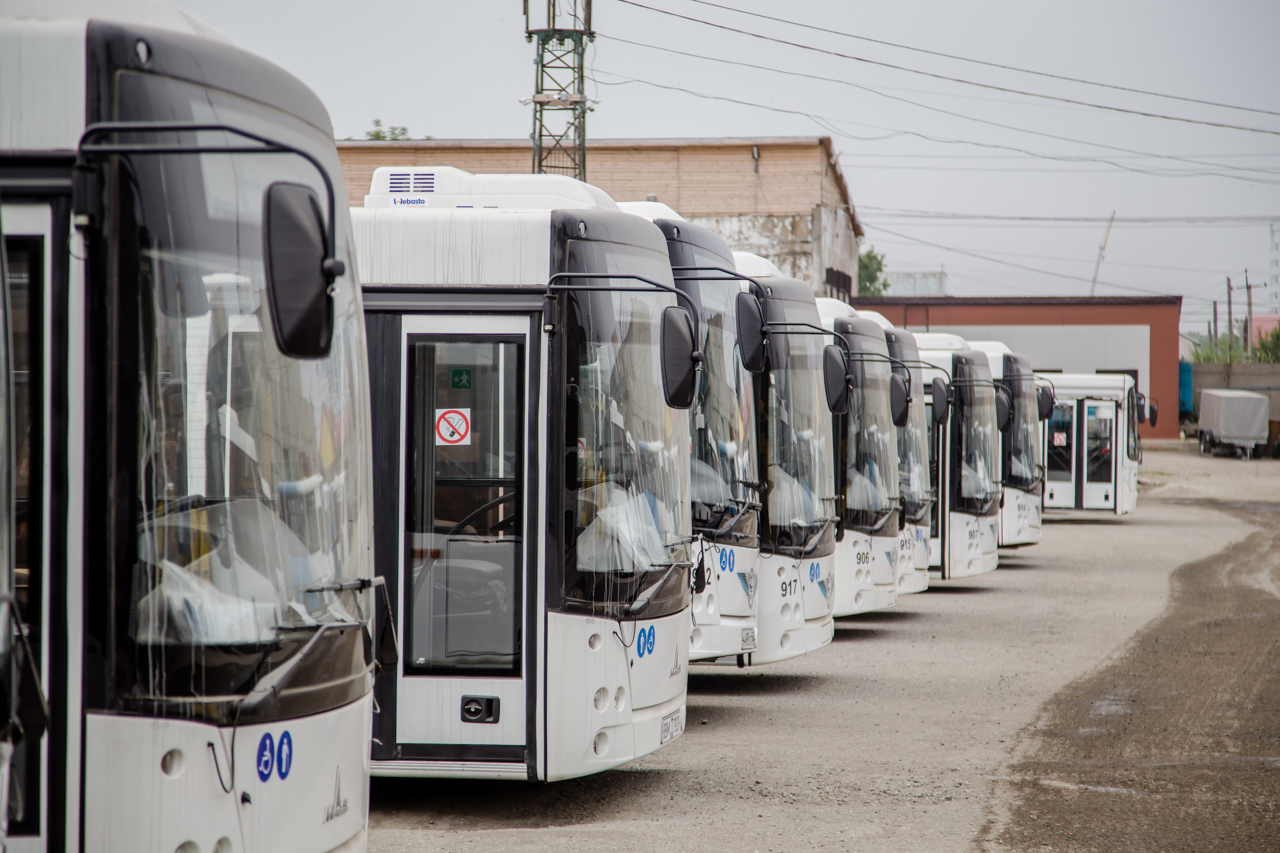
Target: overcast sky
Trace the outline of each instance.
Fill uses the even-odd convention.
[[[689,0],[635,0],[643,6],[912,70],[898,70],[766,41],[612,0],[595,0],[594,25],[599,35],[589,54],[589,95],[599,101],[587,124],[590,137],[831,135],[870,243],[886,254],[890,269],[947,269],[951,293],[962,295],[1086,295],[1109,214],[1117,212],[1099,277],[1100,296],[1152,291],[1184,294],[1184,329],[1202,330],[1211,307],[1203,298],[1219,298],[1225,324],[1225,278],[1266,280],[1271,259],[1268,216],[1280,217],[1280,3],[1274,0],[1011,2],[1005,0],[901,2],[714,0],[732,11]],[[274,61],[307,82],[327,104],[338,136],[362,137],[374,118],[407,128],[413,137],[527,137],[532,109],[518,102],[533,92],[534,46],[525,42],[520,0],[468,0],[464,2],[225,0],[178,0],[178,5],[222,30],[240,45]],[[862,37],[1023,69],[1242,107],[1228,109],[1003,70],[756,18],[733,10],[745,10]],[[983,88],[914,73],[927,73],[1111,107],[1270,131],[1261,133],[1133,115]],[[974,216],[1091,218],[1092,222],[995,221]],[[1200,223],[1128,223],[1125,218],[1208,218]],[[903,210],[960,214],[941,221],[907,217]],[[1277,286],[1255,292],[1255,304],[1275,304]],[[831,83],[781,72],[831,78]],[[766,67],[757,71],[724,60]]]

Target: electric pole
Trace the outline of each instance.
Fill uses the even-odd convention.
[[[1213,317],[1211,335],[1213,344],[1216,349],[1218,342],[1218,300],[1213,300]]]
[[[1246,290],[1247,308],[1246,333],[1245,352],[1249,352],[1252,343],[1253,331],[1252,297],[1251,293],[1253,288],[1264,287],[1268,284],[1265,281],[1261,283],[1249,283],[1247,268],[1245,271],[1245,282],[1244,289]]]
[[[535,92],[533,96],[532,169],[534,173],[562,174],[586,181],[586,115],[589,108],[586,100],[584,67],[586,45],[595,38],[591,20],[591,0],[546,0],[545,20],[531,20],[529,8],[530,0],[523,0],[527,40],[537,44]]]
[[[1234,343],[1234,333],[1232,303],[1232,286],[1229,276],[1226,280],[1227,286],[1227,308],[1228,330],[1228,364],[1232,363]]]
[[[1113,209],[1102,243],[1101,243],[1091,285],[1090,296],[1094,295],[1096,288],[1097,280],[1101,264],[1103,260],[1106,246],[1109,239],[1109,235],[1117,212]]]

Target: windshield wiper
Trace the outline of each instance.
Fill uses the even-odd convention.
[[[654,570],[667,567],[667,570],[659,580],[649,588],[629,606],[627,612],[634,615],[643,612],[650,604],[653,596],[663,585],[673,572],[679,568],[692,568],[695,564],[691,561],[679,561],[670,563],[656,563],[650,564],[650,569]]]
[[[259,679],[239,703],[237,714],[244,711],[254,711],[269,699],[273,701],[278,700],[280,692],[288,681],[296,672],[304,660],[315,648],[321,638],[329,629],[337,627],[348,628],[358,628],[363,626],[360,622],[329,622],[321,624],[309,640],[289,656],[282,665],[278,666]]]

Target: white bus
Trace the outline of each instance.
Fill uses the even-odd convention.
[[[969,348],[966,341],[957,335],[938,333],[916,333],[925,381],[942,380],[949,386],[949,403],[946,419],[935,424],[930,450],[937,454],[937,464],[930,466],[937,478],[933,483],[939,497],[931,516],[930,533],[931,570],[938,571],[942,579],[966,577],[992,571],[997,567],[999,508],[1001,496],[1000,445],[1000,412],[1007,418],[1007,400],[997,394],[986,355]]]
[[[689,414],[695,391],[695,318],[679,306],[665,239],[652,223],[623,212],[599,189],[559,175],[475,175],[444,167],[377,168],[364,208],[352,211],[368,320],[373,383],[377,561],[404,628],[401,667],[378,684],[371,759],[375,775],[555,781],[600,772],[656,750],[683,732],[689,652],[691,537]]]
[[[996,341],[969,341],[970,347],[987,355],[994,380],[1008,398],[1012,411],[1012,424],[1001,435],[1001,462],[1003,494],[998,534],[1000,547],[1017,547],[1039,543],[1041,537],[1042,509],[1044,494],[1044,471],[1041,421],[1051,413],[1052,396],[1048,386],[1038,384],[1027,357],[1013,352],[1004,343]]]
[[[734,252],[735,268],[763,286],[768,330],[767,365],[756,377],[760,463],[766,474],[761,543],[757,649],[750,659],[755,663],[772,662],[816,650],[830,643],[834,636],[835,572],[835,536],[838,520],[834,473],[834,436],[828,366],[834,345],[828,345],[810,285],[782,276],[774,264],[754,254]]]
[[[297,78],[221,39],[173,8],[156,3],[8,2],[0,14],[0,216],[7,259],[5,294],[10,310],[15,518],[12,539],[16,599],[50,707],[49,731],[31,730],[10,756],[7,850],[360,851],[366,846],[369,728],[375,660],[368,374],[361,297],[349,256],[349,219],[332,126],[320,102]]]
[[[1129,374],[1072,374],[1046,373],[1037,376],[1052,383],[1054,402],[1052,414],[1044,423],[1042,435],[1046,472],[1044,507],[1047,512],[1071,510],[1097,511],[1119,515],[1135,511],[1137,503],[1137,481],[1141,450],[1137,426],[1145,420],[1145,401]]]
[[[652,220],[664,234],[676,284],[698,306],[705,359],[694,404],[690,411],[692,528],[696,547],[691,614],[690,660],[748,664],[757,648],[757,602],[761,512],[755,386],[738,345],[738,301],[747,284],[736,272],[731,251],[723,240],[708,229],[689,222],[665,205],[644,202],[619,204],[621,209]]]
[[[923,377],[924,370],[915,336],[912,332],[891,326],[879,313],[860,311],[859,315],[875,320],[883,326],[890,356],[894,361],[893,369],[901,373],[908,384],[911,399],[907,424],[898,429],[899,474],[904,522],[899,558],[898,594],[916,593],[928,589],[930,561],[929,542],[931,512],[938,501],[937,489],[930,479],[930,438],[936,419],[948,410],[946,388],[939,388],[931,401],[926,399],[926,393],[933,395],[935,390],[931,384],[927,393]]]

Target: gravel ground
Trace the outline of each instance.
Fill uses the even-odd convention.
[[[1041,546],[1001,554],[1001,570],[978,578],[942,583],[882,613],[839,621],[833,645],[801,659],[756,670],[695,668],[690,680],[688,730],[678,741],[646,759],[598,777],[550,785],[375,779],[369,850],[843,850],[1170,849],[1150,827],[1166,821],[1182,797],[1200,796],[1207,778],[1241,777],[1213,786],[1193,811],[1203,818],[1229,806],[1244,816],[1216,838],[1253,839],[1275,830],[1276,775],[1280,761],[1219,761],[1219,755],[1280,756],[1280,741],[1260,710],[1278,700],[1274,654],[1233,655],[1243,635],[1212,645],[1198,625],[1248,618],[1277,638],[1271,611],[1278,573],[1248,569],[1269,547],[1277,515],[1239,504],[1280,497],[1280,462],[1207,459],[1183,452],[1150,452],[1143,463],[1144,494],[1136,514],[1117,520],[1067,518],[1046,526]],[[1190,770],[1133,777],[1127,758],[1160,765],[1167,750],[1193,740],[1178,757]],[[1101,709],[1103,739],[1076,736],[1072,748],[1057,747],[1091,709]],[[1242,710],[1237,740],[1211,736],[1233,706]],[[1118,676],[1126,672],[1154,673],[1151,694]],[[1088,764],[1101,756],[1114,761],[1095,783]],[[1122,805],[1159,797],[1167,807],[1142,810]],[[1177,636],[1179,653],[1161,661],[1164,638]],[[1142,791],[1144,796],[1091,791],[1081,785]],[[1081,823],[1101,828],[1086,842],[1076,840]],[[1179,712],[1159,710],[1180,689]],[[1144,737],[1151,725],[1168,729],[1161,738]],[[1196,712],[1212,692],[1216,711]],[[1247,587],[1258,594],[1245,601],[1234,587]],[[1267,689],[1248,690],[1259,678]]]

